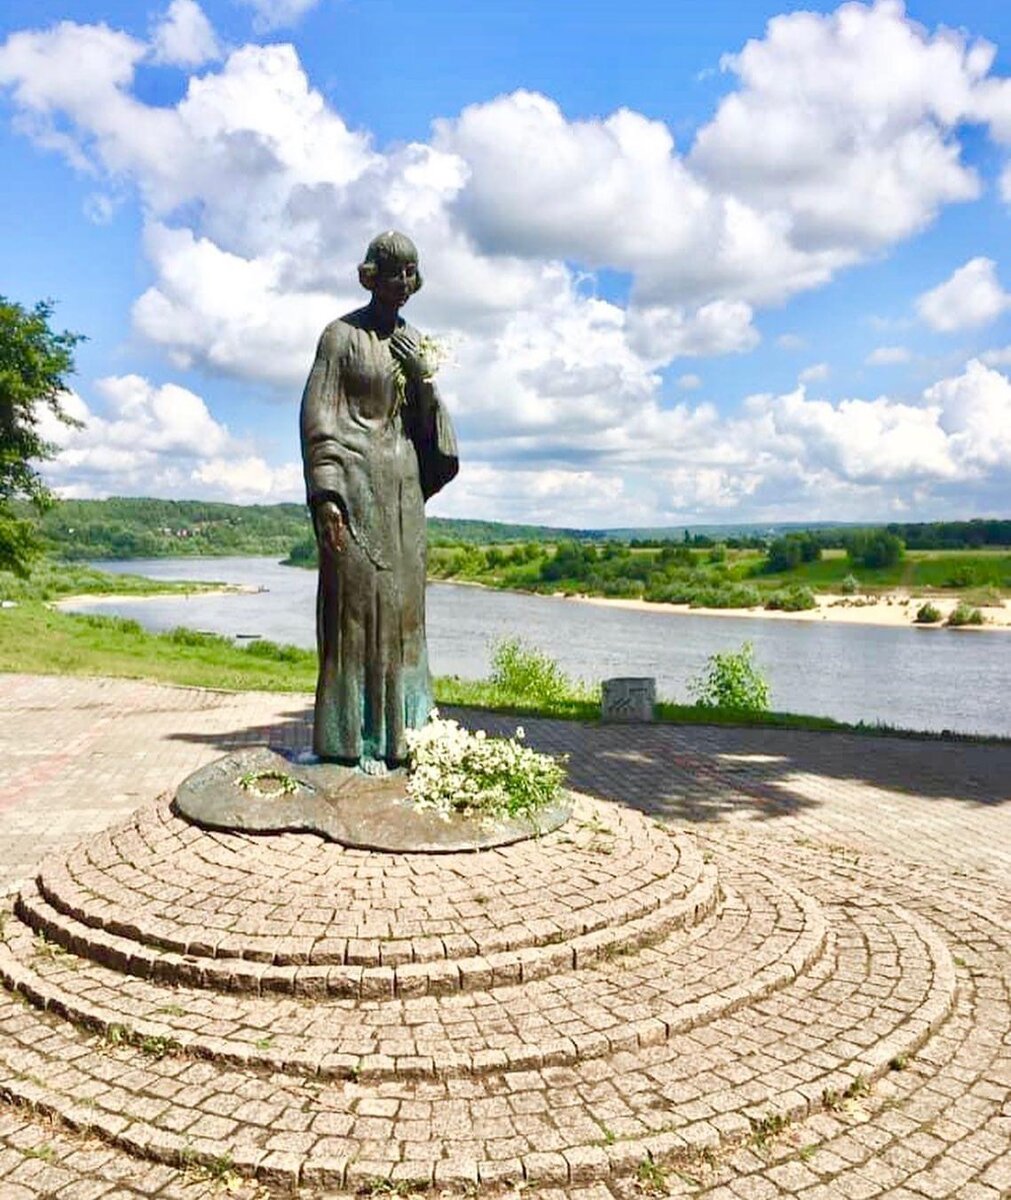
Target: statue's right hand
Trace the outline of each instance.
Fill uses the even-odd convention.
[[[314,513],[316,524],[317,537],[321,547],[328,549],[331,553],[337,554],[343,550],[345,537],[345,524],[340,506],[333,501],[328,500],[320,503],[316,508]]]

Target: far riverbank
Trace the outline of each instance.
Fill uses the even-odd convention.
[[[893,627],[936,628],[943,625],[960,601],[956,597],[910,596],[897,593],[873,597],[850,597],[825,593],[815,594],[817,608],[795,612],[759,608],[743,609],[718,609],[633,599],[578,595],[569,598],[585,603],[642,612],[668,612],[672,614],[725,617],[729,615],[773,621],[831,622],[843,624]],[[1011,607],[1006,601],[1000,606],[987,606],[980,609],[984,619],[984,625],[960,627],[977,631],[996,630],[1011,631]],[[915,618],[920,607],[929,601],[941,614],[941,621],[932,625],[917,624]]]
[[[710,617],[736,617],[777,621],[830,622],[851,625],[864,625],[888,627],[940,628],[961,601],[959,596],[914,595],[902,591],[872,596],[848,596],[830,593],[815,593],[816,608],[802,611],[785,611],[760,608],[709,608],[632,598],[607,597],[578,593],[547,593],[516,588],[500,588],[474,580],[430,579],[428,583],[444,583],[459,587],[470,587],[492,592],[539,597],[543,599],[565,600],[634,612]],[[984,619],[984,625],[960,627],[966,629],[1011,631],[1011,602],[1005,601],[1000,605],[988,605],[980,609]],[[915,619],[919,608],[928,601],[941,613],[941,620],[933,624],[918,624]]]

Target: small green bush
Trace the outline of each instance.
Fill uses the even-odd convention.
[[[860,589],[860,583],[856,576],[851,573],[845,576],[840,585],[840,593],[847,596],[857,594]]]
[[[946,624],[952,627],[979,626],[984,623],[982,614],[979,609],[971,606],[962,601],[956,607],[949,616]]]
[[[163,636],[175,644],[192,647],[205,647],[232,646],[230,639],[212,633],[194,630],[184,627],[175,627]]]
[[[791,611],[803,611],[817,608],[817,602],[811,589],[805,586],[795,586],[790,588],[775,592],[766,599],[765,607],[770,610]]]
[[[697,705],[701,707],[734,709],[758,712],[767,711],[769,707],[769,687],[754,661],[752,644],[746,641],[738,651],[717,652],[709,657],[703,672],[689,681],[688,690]]]
[[[703,586],[694,591],[689,602],[692,607],[727,609],[757,607],[762,602],[757,589],[748,585],[726,585],[717,584],[708,587]]]
[[[311,652],[290,644],[279,644],[268,639],[260,639],[248,642],[244,651],[254,657],[266,659],[279,662],[290,663],[298,662],[308,657],[315,657]]]
[[[72,614],[75,618],[88,627],[103,629],[116,633],[136,635],[144,632],[143,628],[140,623],[135,620],[116,616],[106,616],[98,614]]]
[[[491,683],[506,696],[518,702],[556,702],[571,696],[576,689],[555,661],[549,656],[527,645],[517,638],[503,638],[493,645],[491,661]]]
[[[923,604],[917,611],[915,619],[915,623],[920,624],[933,624],[940,621],[942,615],[939,609],[935,605],[928,601]]]

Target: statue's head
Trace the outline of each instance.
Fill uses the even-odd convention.
[[[358,267],[359,279],[362,286],[377,296],[401,304],[422,287],[422,279],[418,266],[418,251],[412,240],[400,232],[389,230],[377,236],[369,243],[364,260]]]

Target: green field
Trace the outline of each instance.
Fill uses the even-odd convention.
[[[843,550],[824,550],[821,561],[801,564],[791,571],[772,574],[762,574],[761,556],[745,555],[735,563],[733,571],[756,582],[780,586],[793,582],[801,582],[817,590],[838,591],[843,580],[850,574],[857,576],[862,591],[870,592],[900,589],[912,591],[931,590],[954,594],[973,588],[992,587],[1011,593],[1011,554],[1006,550],[909,550],[897,565],[877,568],[853,567]]]

